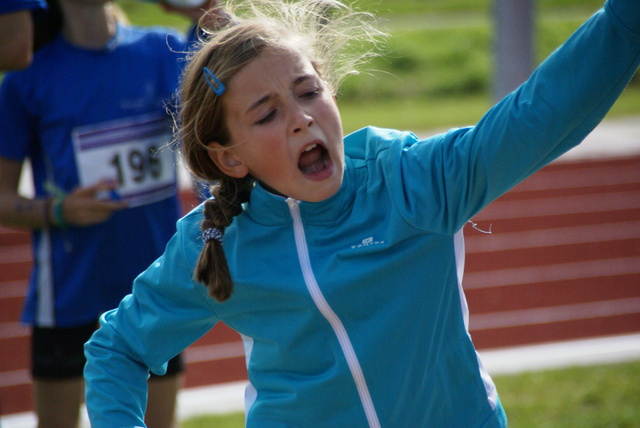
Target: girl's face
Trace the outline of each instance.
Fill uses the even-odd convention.
[[[261,55],[249,63],[229,81],[223,100],[231,142],[225,148],[217,142],[209,143],[209,155],[220,169],[228,175],[239,178],[250,174],[275,193],[310,202],[322,201],[334,195],[342,184],[344,165],[344,152],[341,120],[335,100],[324,82],[317,73],[308,58],[292,48],[275,49],[267,48]]]

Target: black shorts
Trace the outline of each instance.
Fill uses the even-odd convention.
[[[60,379],[82,377],[86,360],[84,354],[84,345],[99,326],[97,322],[76,327],[66,328],[51,328],[33,327],[31,341],[32,364],[31,371],[33,378]],[[167,376],[183,372],[184,366],[180,353],[168,362]]]

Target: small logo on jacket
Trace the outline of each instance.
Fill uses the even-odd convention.
[[[352,249],[361,248],[370,246],[375,245],[384,244],[384,241],[374,240],[374,238],[373,237],[369,237],[362,240],[361,243],[354,245],[351,246]]]

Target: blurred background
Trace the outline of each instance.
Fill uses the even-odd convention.
[[[640,331],[640,77],[638,73],[605,121],[583,145],[533,176],[483,211],[466,230],[467,260],[464,286],[471,312],[470,333],[481,354],[506,358],[488,370],[495,370],[497,387],[513,427],[640,427],[640,354],[637,350]],[[492,104],[526,78],[533,68],[603,4],[599,0],[363,0],[355,4],[378,15],[381,28],[391,33],[382,52],[360,75],[349,77],[340,90],[338,100],[347,133],[367,125],[411,130],[420,136],[475,123]],[[32,410],[28,364],[28,330],[18,323],[32,261],[27,233],[0,227],[0,413],[3,426],[19,427],[16,417]],[[212,385],[239,385],[246,377],[242,345],[236,334],[221,324],[186,351],[185,392]],[[118,0],[133,24],[170,26],[185,31],[189,23],[176,15],[166,14],[155,4],[129,0]],[[577,349],[561,364],[570,368],[542,372],[535,364],[505,373],[504,366],[528,354],[544,360],[562,357],[567,349]],[[241,412],[227,417],[186,415],[183,427],[243,426]],[[199,202],[184,178],[181,196],[184,212]],[[605,355],[594,364],[579,357],[587,352]],[[606,351],[617,347],[632,351],[608,355]],[[237,400],[224,409],[239,411]],[[522,348],[524,353],[507,353]]]

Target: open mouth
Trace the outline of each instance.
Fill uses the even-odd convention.
[[[328,151],[320,144],[312,144],[305,149],[300,156],[298,163],[298,166],[301,172],[306,175],[315,175],[324,172],[330,165],[330,159]]]

